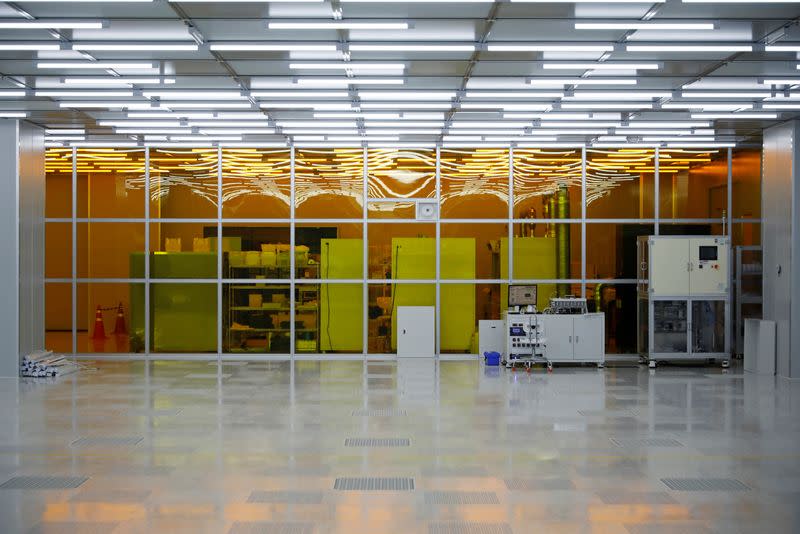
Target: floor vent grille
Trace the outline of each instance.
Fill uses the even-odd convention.
[[[747,491],[751,488],[737,479],[721,478],[662,478],[661,481],[670,489],[676,491]]]
[[[345,441],[345,447],[406,447],[410,446],[410,439],[406,438],[347,438]]]
[[[72,489],[80,487],[83,483],[87,481],[89,477],[71,476],[21,476],[12,478],[0,485],[0,489],[40,490],[47,490]]]
[[[385,409],[357,409],[352,411],[352,416],[373,417],[392,417],[407,416],[406,410],[400,409],[396,409],[389,408]]]
[[[425,503],[431,505],[493,505],[500,504],[497,495],[493,492],[457,492],[437,491],[425,492]]]
[[[253,491],[248,498],[248,503],[281,503],[304,504],[321,504],[323,497],[322,492],[307,492],[285,491]]]
[[[71,447],[132,447],[137,445],[144,439],[141,437],[82,437],[71,442]]]
[[[235,522],[227,533],[230,534],[312,534],[314,529],[313,523],[294,523],[272,522]]]
[[[512,529],[507,523],[490,523],[468,522],[446,522],[444,523],[433,523],[429,525],[429,534],[512,534]]]
[[[415,488],[415,483],[413,478],[403,477],[344,477],[335,479],[334,489],[345,491],[413,491]]]

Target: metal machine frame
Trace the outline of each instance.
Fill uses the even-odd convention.
[[[650,247],[649,239],[701,239],[707,237],[723,240],[727,248],[727,266],[731,264],[731,253],[729,239],[724,236],[641,236],[637,241],[638,270],[639,274],[637,297],[637,345],[640,354],[639,363],[648,363],[650,368],[655,368],[658,362],[677,360],[710,362],[719,360],[724,368],[728,368],[731,348],[731,329],[730,268],[728,267],[726,290],[717,293],[661,294],[655,296],[651,294],[652,274],[649,263]],[[673,352],[655,352],[655,307],[658,302],[677,302],[685,305],[685,328],[686,350]],[[692,348],[696,346],[693,329],[693,305],[699,302],[723,302],[723,325],[724,345],[722,351],[710,352],[697,352]],[[646,332],[642,329],[645,318],[647,322]],[[646,318],[642,317],[646,309]]]

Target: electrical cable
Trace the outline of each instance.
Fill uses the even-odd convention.
[[[396,245],[395,250],[394,266],[391,275],[394,280],[398,279],[399,251],[401,247],[400,245]],[[396,284],[392,284],[392,296],[390,310],[390,319],[393,319],[394,314],[394,310],[396,291]]]

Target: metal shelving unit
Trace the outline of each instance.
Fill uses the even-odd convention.
[[[748,318],[761,318],[763,313],[763,277],[762,246],[737,246],[735,250],[735,277],[734,281],[735,291],[735,312],[734,331],[735,355],[742,356],[744,348],[744,320]]]

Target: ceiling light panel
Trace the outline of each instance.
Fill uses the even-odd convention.
[[[669,31],[680,30],[714,30],[716,26],[712,23],[675,23],[653,22],[576,22],[574,25],[575,29],[582,30],[665,30]]]
[[[409,28],[408,22],[384,22],[335,20],[333,21],[299,21],[295,22],[289,21],[271,21],[267,23],[267,29],[284,30],[390,30],[405,30]]]

